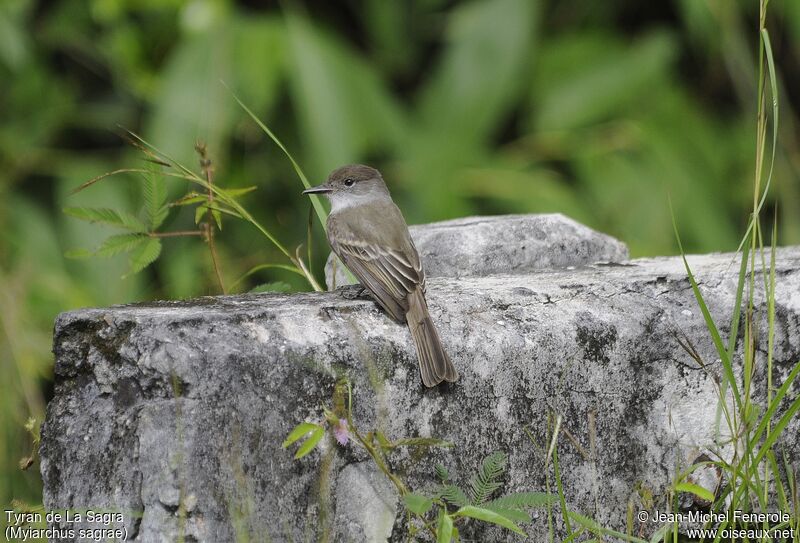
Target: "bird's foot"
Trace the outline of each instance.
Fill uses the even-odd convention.
[[[349,300],[362,299],[372,299],[367,289],[361,285],[348,285],[339,288],[342,297]]]

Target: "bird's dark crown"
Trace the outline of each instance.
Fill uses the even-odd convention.
[[[375,179],[382,179],[380,172],[374,168],[366,165],[358,164],[353,164],[341,167],[333,171],[328,177],[327,184],[333,186],[343,184],[349,180],[353,182],[365,181]]]

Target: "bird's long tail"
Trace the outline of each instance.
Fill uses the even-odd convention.
[[[428,387],[435,386],[444,380],[452,382],[458,380],[458,374],[449,357],[443,347],[437,331],[430,317],[426,301],[421,288],[417,288],[408,295],[409,308],[406,316],[409,329],[416,347],[423,383]]]

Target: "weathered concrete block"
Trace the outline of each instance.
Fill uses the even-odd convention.
[[[410,226],[410,233],[421,256],[427,277],[459,277],[498,274],[521,274],[543,269],[575,267],[601,262],[621,262],[628,258],[628,248],[616,239],[593,230],[561,214],[535,214],[470,217],[421,225]],[[335,256],[330,254],[325,268],[326,282],[329,289],[353,283],[339,262],[334,263]]]
[[[656,258],[578,268],[455,278],[433,277],[427,283],[431,314],[462,378],[455,384],[427,390],[421,385],[413,346],[406,328],[390,321],[369,298],[356,298],[353,287],[326,293],[244,295],[74,311],[60,315],[55,325],[55,396],[48,407],[41,449],[45,507],[49,509],[115,509],[124,513],[123,525],[135,541],[233,541],[240,535],[254,541],[350,541],[403,540],[402,529],[391,529],[389,518],[401,526],[404,508],[363,452],[325,437],[319,450],[296,462],[280,444],[292,427],[302,420],[320,421],[322,406],[330,404],[336,378],[345,374],[353,383],[354,420],[363,431],[379,428],[391,439],[426,435],[451,441],[455,446],[419,455],[400,449],[391,459],[393,467],[407,476],[411,488],[424,489],[434,485],[433,464],[441,462],[463,483],[488,453],[500,449],[510,456],[504,488],[509,491],[542,491],[546,486],[543,453],[529,438],[526,427],[540,446],[547,441],[547,414],[559,414],[573,441],[562,434],[558,447],[568,505],[612,528],[623,529],[629,500],[639,507],[639,491],[652,492],[658,509],[665,510],[664,491],[677,469],[714,444],[715,377],[700,369],[677,342],[686,336],[715,372],[719,363],[679,258]],[[776,384],[800,357],[800,247],[778,249],[775,368]],[[714,316],[724,324],[733,310],[737,267],[731,254],[688,257]],[[463,536],[486,542],[508,540],[508,532],[468,522],[460,527]],[[793,463],[800,457],[797,420],[792,422],[782,444]],[[544,539],[548,525],[542,512],[525,528],[535,541]],[[764,364],[756,367],[756,386],[763,390]],[[763,300],[757,300],[756,314],[763,315]]]

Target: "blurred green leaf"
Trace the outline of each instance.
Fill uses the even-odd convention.
[[[290,11],[286,18],[291,53],[290,78],[304,137],[311,147],[307,154],[313,166],[312,174],[320,178],[336,167],[356,160],[365,153],[386,147],[387,142],[398,142],[405,129],[403,117],[399,108],[374,72],[338,40],[318,28],[312,27],[306,19]]]
[[[317,424],[304,422],[297,425],[289,434],[282,444],[282,448],[286,448],[293,443],[300,439],[300,438],[309,434],[321,426]]]
[[[414,31],[419,32],[411,22],[412,15],[402,2],[387,2],[383,0],[368,0],[363,3],[364,17],[369,23],[365,29],[370,39],[375,56],[373,65],[377,66],[385,72],[394,72],[406,70],[414,58],[418,43],[414,41]]]
[[[299,447],[294,456],[295,459],[299,459],[310,453],[316,446],[324,435],[324,427],[320,426],[313,430],[307,440]]]
[[[233,50],[230,21],[224,19],[216,22],[213,28],[205,32],[184,37],[170,56],[162,72],[162,76],[156,96],[153,111],[145,131],[146,137],[152,144],[185,165],[197,165],[198,158],[193,148],[195,141],[204,141],[209,149],[218,152],[223,148],[222,142],[232,128],[234,106],[221,82],[230,79],[235,62],[231,55]]]
[[[88,259],[94,257],[95,253],[85,248],[76,248],[65,251],[64,256],[71,259]]]
[[[431,508],[434,502],[429,498],[423,495],[411,492],[403,495],[403,500],[408,510],[420,516],[424,516]]]
[[[485,509],[490,510],[503,516],[513,522],[528,523],[532,521],[531,516],[524,510],[505,508],[497,506],[488,503],[481,506]]]
[[[218,286],[208,284],[213,274],[207,246],[194,238],[180,237],[170,240],[170,254],[180,255],[180,258],[161,258],[157,263],[159,272],[159,276],[163,277],[163,296],[170,299],[185,299],[196,295],[201,292],[209,292]]]
[[[47,65],[35,58],[32,62],[21,65],[13,75],[13,84],[4,87],[0,97],[0,156],[14,164],[25,166],[28,161],[41,161],[39,168],[46,169],[51,165],[47,159],[48,155],[45,150],[50,140],[71,117],[76,109],[74,90],[57,79],[48,71]]]
[[[4,247],[5,267],[22,264],[34,266],[46,270],[63,272],[63,261],[60,255],[62,251],[57,236],[53,216],[45,210],[43,206],[20,193],[12,192],[8,195],[8,226],[0,230],[0,246]]]
[[[224,188],[219,188],[220,192],[227,196],[231,198],[237,198],[246,194],[248,194],[256,190],[259,187],[253,186],[237,188],[230,189]]]
[[[249,105],[258,116],[265,115],[276,100],[286,71],[287,41],[286,31],[284,22],[278,18],[251,16],[240,16],[235,19],[235,31],[232,54],[233,72],[232,86],[243,101]],[[226,100],[231,101],[230,96],[226,96]]]
[[[6,65],[10,70],[14,71],[29,61],[29,41],[24,30],[24,26],[26,15],[26,2],[15,2],[7,1],[0,4],[0,61]]]
[[[293,290],[291,285],[285,282],[281,281],[274,281],[276,282],[263,283],[255,287],[250,290],[251,293],[268,292],[283,292],[281,293],[290,292]]]
[[[565,130],[609,119],[622,112],[647,108],[653,97],[646,91],[664,82],[676,54],[676,41],[669,32],[659,31],[650,33],[627,46],[612,37],[599,34],[581,34],[561,37],[542,51],[542,58],[534,77],[532,105],[533,127],[536,131]]]
[[[456,517],[468,517],[480,520],[501,526],[523,536],[528,536],[516,524],[506,517],[493,511],[479,507],[471,506],[464,506],[451,516]]]
[[[424,89],[418,108],[421,120],[427,129],[453,140],[481,141],[488,137],[503,115],[510,111],[518,94],[525,90],[525,83],[533,59],[534,39],[538,25],[539,13],[538,3],[527,0],[475,0],[457,6],[448,14],[445,51],[436,68],[433,76]],[[451,145],[466,147],[451,141]]]
[[[587,210],[586,206],[567,180],[563,179],[556,171],[544,169],[530,169],[524,170],[512,164],[487,165],[483,168],[470,168],[463,171],[461,189],[464,195],[473,198],[499,201],[498,206],[507,212],[528,213],[559,212],[579,221],[586,221],[593,215]]]
[[[713,493],[705,488],[693,483],[685,482],[675,485],[675,492],[685,492],[693,494],[702,499],[708,502],[714,502],[715,498]]]
[[[445,511],[441,511],[439,515],[439,519],[436,532],[437,536],[437,543],[450,543],[454,532],[453,519]]]

